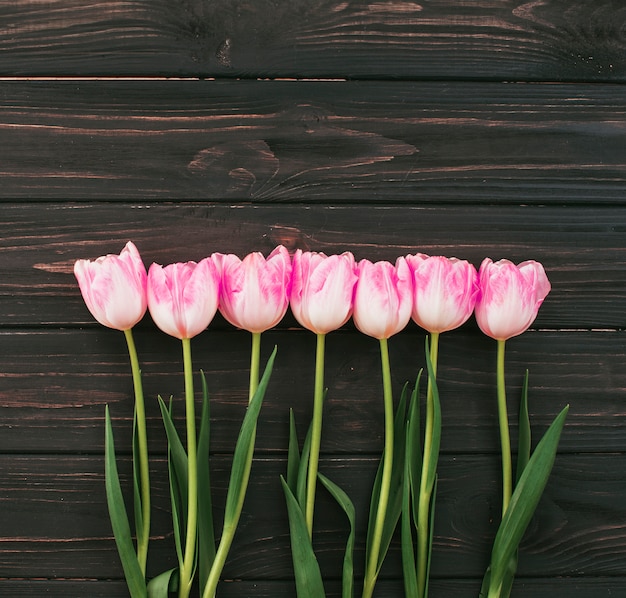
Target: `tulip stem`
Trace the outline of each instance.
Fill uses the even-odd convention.
[[[191,356],[191,344],[189,338],[182,338],[185,390],[187,445],[188,471],[188,508],[185,546],[182,566],[180,568],[179,598],[188,598],[193,580],[197,529],[197,516],[198,504],[196,426],[193,381],[193,368]]]
[[[211,598],[215,596],[216,588],[235,534],[245,498],[252,464],[254,449],[256,429],[253,433],[247,458],[244,464],[244,471],[241,486],[233,516],[230,520],[224,522],[223,531],[207,581],[202,593],[203,598]],[[252,399],[259,386],[259,373],[261,338],[261,333],[252,333],[252,341],[250,370],[249,399]]]
[[[417,531],[418,541],[417,557],[418,561],[417,575],[418,581],[418,596],[425,597],[428,573],[428,544],[431,536],[430,525],[430,507],[433,485],[428,486],[430,480],[427,472],[431,458],[434,417],[433,386],[435,381],[429,377],[427,386],[424,443],[422,466],[418,504],[418,527]],[[430,342],[430,360],[432,365],[433,377],[436,378],[438,354],[439,334],[432,332]]]
[[[368,553],[362,598],[371,598],[379,571],[379,558],[384,525],[387,513],[393,464],[394,428],[393,400],[391,378],[390,364],[387,339],[383,338],[380,342],[380,347],[383,383],[385,434],[382,477],[374,529],[370,548]]]
[[[249,389],[249,401],[251,401],[258,387],[259,383],[260,361],[260,355],[261,333],[252,333],[252,338],[251,359],[250,366]]]
[[[501,444],[502,460],[503,487],[502,510],[503,517],[509,505],[512,493],[512,463],[507,408],[504,365],[505,361],[505,340],[498,340],[497,361],[497,392],[499,423]]]
[[[313,416],[312,423],[311,442],[307,478],[306,515],[306,521],[309,537],[312,538],[315,497],[321,439],[324,390],[325,334],[318,334],[317,336]]]
[[[140,368],[135,344],[131,328],[124,331],[130,358],[135,398],[135,415],[139,462],[133,465],[139,469],[139,487],[141,522],[136,531],[137,539],[137,556],[141,571],[145,578],[150,528],[150,486],[145,407]]]

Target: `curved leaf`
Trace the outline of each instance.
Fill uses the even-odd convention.
[[[281,481],[286,499],[289,521],[292,557],[298,598],[325,598],[325,593],[321,573],[309,536],[304,514],[295,496],[282,476]]]
[[[569,406],[566,406],[554,420],[537,446],[522,474],[497,532],[492,551],[491,568],[490,590],[501,587],[506,578],[512,558],[534,513],[547,482],[555,459],[558,444]]]
[[[107,502],[112,529],[125,576],[127,585],[132,598],[145,598],[147,594],[146,583],[137,558],[131,535],[130,528],[122,494],[115,457],[114,439],[109,411],[107,404],[105,412],[105,485]]]

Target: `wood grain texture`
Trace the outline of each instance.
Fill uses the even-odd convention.
[[[524,578],[516,580],[510,598],[552,598],[560,592],[564,595],[579,598],[613,598],[620,595],[626,583],[626,579],[619,577],[601,577],[589,579],[574,577],[561,577],[554,580]],[[124,583],[116,580],[75,581],[49,580],[25,581],[21,580],[1,580],[0,588],[12,596],[30,598],[35,594],[44,594],[50,598],[66,598],[70,596],[89,596],[89,598],[127,598],[127,591]],[[219,585],[219,598],[274,598],[278,596],[292,596],[295,590],[292,582],[259,580],[253,581],[228,580]],[[430,582],[430,595],[437,598],[475,598],[477,585],[476,579],[445,580],[435,579]],[[377,583],[375,594],[376,598],[398,598],[403,592],[402,583],[383,579]],[[328,598],[340,597],[339,583],[331,582],[326,584]]]
[[[472,83],[208,81],[77,81],[0,81],[0,131],[3,140],[0,199],[78,200],[197,199],[216,201],[418,203],[606,204],[623,202],[626,190],[626,140],[624,90],[620,85],[572,85]]]
[[[421,251],[429,254],[458,256],[479,266],[484,257],[505,258],[518,262],[531,258],[543,262],[554,287],[540,312],[535,327],[546,329],[626,329],[626,207],[443,206],[439,207],[343,205],[237,206],[194,204],[78,204],[58,203],[36,204],[3,204],[0,220],[0,325],[8,326],[57,325],[91,325],[95,322],[85,307],[72,272],[74,260],[119,252],[128,240],[136,242],[147,266],[154,261],[163,264],[205,257],[215,251],[244,255],[251,251],[268,252],[281,243],[290,249],[332,252],[353,251],[358,258],[395,260],[397,256]]]
[[[2,466],[3,532],[0,547],[0,570],[14,577],[104,578],[120,579],[121,571],[106,516],[101,457],[15,456],[0,456]],[[521,545],[519,579],[527,577],[626,575],[623,554],[626,542],[624,502],[617,504],[612,497],[626,491],[624,455],[559,455],[551,478],[534,519]],[[499,468],[497,456],[446,455],[441,459],[432,569],[433,579],[471,578],[474,593],[485,566],[498,518]],[[278,477],[286,468],[284,459],[262,458],[254,461],[250,488],[238,530],[224,573],[224,579],[257,580],[289,580],[292,575],[287,521]],[[371,458],[323,458],[319,468],[353,496],[357,512],[357,547],[363,546],[369,493],[378,460]],[[348,526],[328,495],[321,492],[318,499],[318,520],[314,540],[325,577],[330,580],[341,578],[341,556]],[[163,461],[153,461],[155,486],[153,492],[155,513],[151,551],[151,574],[170,566],[175,559],[167,510],[168,494]],[[216,509],[222,510],[230,460],[217,456],[213,460],[213,486],[217,494]],[[400,575],[399,544],[394,540],[381,574],[383,579],[398,579]],[[363,552],[358,548],[355,554],[356,575],[362,575]],[[124,485],[130,472],[128,461],[120,463]],[[80,552],[81,558],[70,558]]]
[[[625,81],[626,74],[625,6],[617,0],[569,0],[474,2],[367,0],[344,2],[337,0],[277,3],[267,0],[248,2],[180,0],[81,2],[77,0],[55,0],[43,6],[33,0],[3,4],[0,15],[5,26],[0,37],[0,73],[22,75],[157,75],[242,77],[425,78],[435,79]]]
[[[102,453],[104,436],[103,417],[105,404],[109,405],[122,450],[129,450],[132,425],[132,382],[122,333],[102,328],[88,331],[8,331],[0,334],[3,369],[0,375],[0,451],[7,453]],[[530,410],[536,441],[566,403],[571,407],[559,449],[564,452],[626,452],[626,407],[623,396],[626,385],[626,332],[529,332],[508,342],[507,361],[511,423],[515,422],[524,371],[530,369]],[[382,450],[383,412],[379,354],[376,342],[352,330],[329,334],[326,379],[328,394],[325,408],[322,450],[326,455],[377,454]],[[443,418],[442,451],[446,453],[494,454],[499,451],[495,390],[495,343],[477,333],[459,331],[445,335],[441,342],[439,376]],[[293,330],[266,333],[263,338],[263,360],[275,345],[279,348],[274,373],[260,417],[257,447],[263,456],[284,455],[287,447],[289,409],[293,409],[302,434],[311,418],[314,359],[314,336],[307,332]],[[234,432],[239,428],[246,407],[250,341],[248,333],[210,330],[193,341],[194,367],[205,371],[212,400],[213,428],[212,451],[230,454],[234,449]],[[183,389],[180,343],[149,327],[136,333],[147,403],[150,449],[164,455],[166,443],[155,397],[173,395],[179,418],[183,414]],[[414,326],[389,341],[396,401],[405,382],[414,383],[419,369],[424,367],[423,334]]]

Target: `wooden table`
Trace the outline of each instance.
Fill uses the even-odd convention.
[[[530,416],[537,438],[566,403],[571,406],[552,477],[522,545],[514,598],[626,596],[626,4],[617,0],[547,0],[540,2],[242,1],[139,0],[99,2],[20,0],[0,7],[0,82],[0,595],[108,598],[127,595],[106,511],[103,480],[103,412],[108,403],[113,416],[124,482],[128,478],[132,388],[123,335],[97,325],[84,306],[71,270],[75,259],[119,251],[127,240],[135,241],[147,265],[202,258],[213,252],[268,252],[276,245],[330,253],[352,250],[357,258],[388,259],[418,251],[464,258],[478,266],[483,257],[540,260],[554,286],[531,330],[508,343],[507,376],[513,412],[525,369],[530,368]],[[444,418],[430,598],[477,596],[499,517],[499,451],[495,401],[495,343],[481,334],[474,321],[441,339],[439,380]],[[314,338],[289,316],[263,339],[264,360],[276,343],[280,355],[261,417],[251,487],[219,597],[294,597],[286,514],[278,475],[285,472],[289,407],[303,426],[311,414]],[[360,548],[370,487],[382,443],[382,405],[377,343],[348,325],[329,336],[321,469],[346,488],[357,504]],[[246,405],[249,336],[218,318],[193,342],[195,363],[208,373],[214,421],[212,447],[217,503],[223,502],[233,442]],[[183,396],[179,346],[145,318],[136,333],[147,395],[155,509],[150,574],[174,565],[162,429],[155,396]],[[339,564],[347,526],[329,497],[320,491],[315,539],[330,596],[339,596]],[[424,365],[423,331],[413,324],[390,341],[395,392]],[[398,544],[394,541],[375,596],[403,596]],[[356,572],[363,569],[359,547]]]

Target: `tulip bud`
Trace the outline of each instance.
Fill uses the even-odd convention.
[[[217,311],[219,296],[219,273],[211,258],[206,258],[199,262],[176,263],[163,267],[157,264],[152,264],[148,272],[147,296],[149,311],[156,325],[164,332],[179,339],[192,338],[204,330],[209,324]]]
[[[352,313],[354,286],[357,280],[355,259],[351,253],[345,252],[340,255],[327,256],[323,253],[297,251],[293,258],[292,285],[290,297],[290,306],[297,321],[304,327],[318,334],[325,334],[341,327],[347,322]]]
[[[497,340],[505,340],[522,333],[532,324],[536,317],[540,306],[549,292],[551,287],[542,265],[534,261],[525,261],[517,266],[508,260],[501,260],[495,263],[487,257],[482,263],[479,270],[479,295],[475,309],[475,315],[478,325],[485,334]]]
[[[410,271],[405,258],[399,257],[394,265],[385,261],[373,263],[365,259],[360,261],[358,265],[358,280],[355,291],[353,319],[357,328],[363,333],[378,339],[387,339],[402,330],[407,324],[410,318],[413,304],[413,291]]]
[[[225,319],[235,326],[254,333],[260,333],[275,326],[284,316],[288,307],[291,276],[291,263],[287,249],[283,245],[274,249],[266,260],[260,252],[251,253],[241,260],[234,254],[223,255],[219,257],[221,268],[221,283],[219,309]]]
[[[77,260],[74,266],[74,271],[84,300],[89,310],[96,320],[103,325],[118,330],[128,330],[142,319],[147,309],[146,288],[147,273],[137,249],[132,242],[128,242],[119,255],[108,254],[91,261],[83,259]]]
[[[478,291],[478,277],[475,267],[467,261],[439,256],[429,256],[422,254],[406,256],[413,278],[414,300],[412,317],[415,322],[430,333],[440,333],[455,329],[467,321],[473,312]]]

